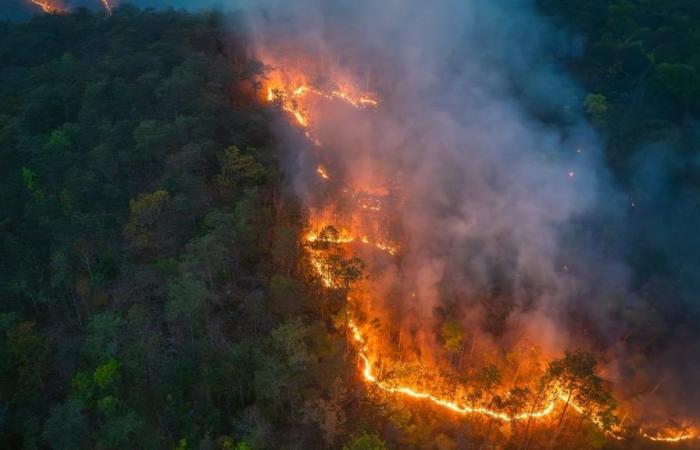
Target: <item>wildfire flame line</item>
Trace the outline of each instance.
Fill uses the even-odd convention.
[[[373,372],[373,365],[370,359],[366,341],[355,321],[350,317],[347,324],[356,345],[358,357],[362,362],[362,376],[364,381],[387,393],[404,395],[415,399],[426,400],[431,403],[462,415],[480,415],[502,421],[522,421],[542,418],[552,415],[557,408],[558,404],[566,404],[579,414],[586,415],[585,409],[570,398],[560,386],[556,386],[546,394],[544,398],[549,398],[541,409],[509,415],[503,412],[481,406],[469,406],[416,389],[409,386],[386,382],[379,379]],[[652,441],[673,443],[698,438],[698,434],[693,430],[671,431],[655,434],[648,433],[640,429],[639,434],[643,437]],[[622,430],[618,428],[610,430],[595,416],[589,419],[609,437],[618,440],[626,439]],[[326,287],[335,287],[336,284],[329,273],[325,271],[319,271],[319,262],[316,258],[312,258],[312,264],[321,276]],[[341,234],[334,242],[341,243],[349,243],[355,239],[350,236]],[[311,233],[306,238],[311,242],[318,239],[318,235]]]
[[[315,95],[330,100],[340,100],[355,108],[360,108],[370,106],[375,107],[379,104],[377,100],[368,95],[362,95],[356,96],[341,90],[336,89],[329,92],[314,88],[308,85],[303,84],[291,89],[287,89],[282,86],[269,86],[267,90],[267,101],[271,103],[277,101],[280,103],[282,109],[292,115],[297,123],[303,128],[309,128],[309,118],[307,114],[299,104],[298,100],[309,94]],[[317,143],[312,137],[311,140]]]
[[[314,243],[323,240],[329,243],[340,244],[349,244],[355,242],[360,242],[364,244],[370,245],[381,251],[393,256],[397,254],[399,250],[397,246],[391,244],[383,241],[371,242],[367,236],[356,237],[343,230],[337,237],[333,238],[328,237],[322,238],[315,232],[308,233],[306,237],[307,242]]]
[[[306,241],[311,244],[321,241],[341,245],[356,242],[360,242],[367,245],[370,245],[377,249],[393,256],[397,254],[399,248],[383,242],[372,242],[365,236],[357,238],[343,231],[338,236],[333,238],[327,237],[321,238],[317,233],[313,232],[308,233],[306,237]],[[320,256],[320,251],[312,251],[310,261],[312,266],[321,280],[324,286],[328,288],[336,288],[337,284],[333,277],[330,269]]]
[[[430,393],[417,390],[407,386],[396,386],[379,380],[372,372],[372,365],[368,356],[364,338],[354,321],[349,320],[348,325],[354,340],[358,346],[358,356],[363,362],[362,374],[365,381],[375,385],[385,392],[402,394],[413,398],[428,400],[432,403],[463,415],[471,415],[475,414],[485,416],[503,421],[520,421],[549,416],[555,411],[558,401],[567,402],[567,396],[557,390],[541,410],[526,412],[522,412],[514,415],[510,415],[496,410],[483,407],[473,407],[459,404],[453,401],[438,397]],[[569,405],[579,413],[583,413],[583,408],[569,400]],[[596,425],[602,426],[597,422]]]
[[[352,318],[349,317],[347,326],[356,344],[358,359],[362,361],[361,375],[363,380],[387,393],[403,395],[415,399],[425,400],[435,405],[462,415],[480,415],[502,421],[519,421],[542,418],[552,415],[560,404],[567,404],[579,414],[586,414],[585,409],[570,398],[560,386],[556,386],[546,393],[544,406],[537,410],[510,415],[500,411],[481,406],[469,406],[408,386],[380,380],[374,373],[365,338]],[[309,132],[309,116],[296,100],[308,94],[316,95],[329,100],[340,100],[356,108],[371,106],[375,107],[379,104],[377,100],[369,96],[356,97],[339,90],[325,92],[306,85],[301,85],[291,89],[280,87],[268,87],[267,96],[268,102],[279,102],[281,109],[289,113],[301,127],[305,129],[305,134],[316,146],[321,144]],[[639,435],[651,441],[672,443],[694,439],[700,437],[694,429],[672,430],[651,434],[639,428]],[[332,239],[324,238],[329,242],[337,244],[349,244],[358,241],[371,246],[395,256],[399,248],[382,242],[370,242],[365,236],[358,238],[347,232],[342,232]],[[311,251],[311,265],[320,277],[324,285],[329,288],[336,288],[337,284],[320,257],[320,251]],[[591,421],[609,437],[622,441],[626,436],[619,427],[609,431],[598,418],[592,417]],[[312,243],[319,241],[321,237],[315,231],[306,235],[307,242]],[[323,179],[330,180],[328,173],[320,164],[316,171]],[[374,211],[381,210],[377,205],[361,204],[363,209]]]
[[[659,442],[666,442],[671,443],[684,441],[698,438],[698,434],[694,430],[684,431],[667,431],[664,435],[660,434],[651,434],[644,431],[640,428],[639,432],[641,436],[652,441]]]
[[[367,354],[367,349],[365,345],[365,340],[356,324],[349,319],[348,326],[353,336],[354,341],[358,344],[358,356],[363,362],[362,374],[365,381],[375,385],[385,392],[402,394],[413,398],[428,400],[433,403],[463,415],[474,414],[478,414],[504,421],[513,420],[519,421],[534,418],[544,417],[552,413],[555,408],[555,401],[548,402],[545,407],[538,411],[527,413],[521,413],[511,416],[501,412],[483,407],[472,407],[464,405],[442,398],[436,396],[427,392],[418,391],[410,387],[400,385],[396,386],[380,380],[376,377],[372,371],[372,364]]]
[[[34,4],[40,7],[43,12],[53,14],[63,12],[65,11],[65,7],[59,3],[56,3],[49,0],[29,0]]]
[[[41,8],[43,12],[53,14],[59,13],[67,11],[67,8],[61,2],[54,0],[30,0],[30,2],[36,5]],[[108,15],[112,16],[112,6],[109,0],[100,0],[103,7],[106,11]]]

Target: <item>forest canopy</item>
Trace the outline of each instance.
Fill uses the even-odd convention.
[[[573,349],[540,368],[539,391],[519,388],[494,365],[477,366],[465,379],[469,401],[496,408],[512,420],[444,418],[441,412],[407,399],[393,403],[357,378],[358,359],[352,347],[348,307],[349,287],[367,276],[364,261],[334,253],[327,266],[342,283],[329,288],[312,268],[312,251],[335,251],[342,236],[331,226],[307,246],[308,215],[279,164],[283,159],[273,125],[280,112],[260,102],[260,82],[267,68],[251,56],[238,14],[141,9],[125,4],[110,15],[79,8],[68,14],[36,15],[26,22],[0,22],[0,369],[0,442],[9,449],[184,449],[341,448],[351,450],[418,448],[657,448],[652,441],[617,442],[605,433],[625,420],[614,413],[616,403],[592,353]],[[591,224],[592,238],[622,250],[631,270],[635,293],[645,300],[643,309],[624,311],[636,321],[626,338],[639,354],[698,342],[700,246],[696,231],[700,226],[697,117],[700,109],[700,5],[692,0],[664,1],[538,0],[539,10],[563,33],[581,39],[580,51],[566,57],[565,68],[585,90],[578,106],[600,135],[610,176],[625,195],[626,214],[613,223]],[[531,421],[515,424],[514,416],[539,398],[542,388],[567,384],[566,398],[584,406],[586,420],[558,414],[551,430],[536,430]],[[436,331],[451,369],[460,368],[473,349],[472,336],[455,320],[445,316]],[[499,329],[511,310],[494,300],[489,332]],[[555,122],[563,119],[531,107],[540,120]],[[561,426],[581,420],[568,431]]]

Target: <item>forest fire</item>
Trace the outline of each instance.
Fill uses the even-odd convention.
[[[555,401],[549,401],[541,410],[520,413],[510,416],[504,413],[492,409],[480,407],[470,407],[465,405],[461,405],[453,401],[438,397],[432,394],[399,384],[395,385],[379,380],[373,371],[373,365],[367,353],[368,351],[365,345],[365,339],[354,321],[350,320],[348,326],[352,333],[353,338],[357,346],[359,359],[362,361],[362,375],[365,381],[374,385],[386,392],[402,394],[416,399],[427,400],[434,404],[448,409],[452,411],[463,415],[476,414],[485,416],[504,421],[513,420],[527,420],[533,418],[545,417],[551,414],[555,409]]]
[[[513,407],[494,406],[494,402],[465,401],[465,397],[453,397],[441,394],[446,390],[438,386],[419,385],[395,375],[383,376],[384,370],[375,371],[377,361],[390,366],[392,362],[388,351],[369,344],[381,341],[382,336],[374,336],[370,326],[364,333],[356,316],[348,313],[347,327],[359,361],[361,380],[389,395],[398,395],[425,401],[437,407],[465,416],[479,416],[503,422],[527,422],[528,429],[532,420],[543,419],[561,423],[568,410],[574,410],[582,421],[586,419],[610,439],[620,440],[636,435],[655,442],[678,442],[694,439],[698,436],[692,428],[662,430],[658,432],[633,431],[618,424],[610,407],[614,401],[595,406],[575,394],[573,386],[560,379],[544,376],[537,382],[531,380],[531,386],[539,386],[537,394]],[[383,209],[386,198],[365,194],[350,182],[333,177],[332,165],[318,164],[315,171],[329,189],[337,194],[330,203],[310,210],[311,230],[305,236],[311,266],[325,288],[343,289],[350,294],[352,282],[340,266],[353,254],[352,249],[366,246],[369,250],[395,259],[400,253],[396,238],[390,234],[376,234],[377,223],[390,223],[390,212]],[[288,73],[275,69],[265,85],[265,101],[276,105],[288,114],[318,151],[322,147],[313,130],[322,117],[313,113],[319,102],[336,102],[355,109],[379,108],[379,102],[375,96],[350,87],[321,89],[308,82],[306,74]],[[323,211],[338,208],[334,202],[344,204],[349,213],[346,220],[335,221]],[[351,310],[363,310],[371,307],[353,296],[347,308]],[[508,404],[512,390],[496,396],[502,404]],[[540,359],[538,365],[548,366],[547,360]],[[520,392],[530,392],[526,387]],[[338,228],[330,225],[340,223]]]
[[[655,433],[647,432],[642,429],[639,431],[642,436],[652,441],[659,442],[666,442],[671,443],[684,441],[698,438],[698,432],[691,427],[688,428],[663,430]]]
[[[43,12],[51,14],[64,13],[68,11],[68,7],[64,4],[62,0],[28,0],[33,4],[41,8]],[[111,0],[100,0],[101,5],[109,16],[111,16],[113,8]]]
[[[378,102],[373,96],[366,94],[354,94],[339,87],[327,91],[311,86],[303,76],[293,77],[298,80],[289,84],[285,83],[286,75],[276,74],[280,76],[268,80],[266,91],[266,102],[278,103],[282,109],[293,116],[298,125],[304,128],[309,128],[309,118],[307,109],[308,97],[313,96],[331,101],[339,100],[355,108],[370,107],[378,107]]]
[[[250,1],[140,0],[6,0],[2,5],[0,112],[1,185],[0,388],[3,448],[92,448],[245,449],[700,450],[700,218],[695,119],[700,113],[700,32],[697,2],[448,0],[444,2],[345,0]]]
[[[486,417],[504,422],[528,421],[535,419],[553,418],[567,408],[571,408],[583,417],[587,417],[610,438],[616,440],[623,440],[628,436],[627,432],[617,425],[610,426],[595,416],[590,416],[590,412],[571,398],[571,392],[558,383],[552,385],[538,395],[540,400],[522,410],[506,412],[485,406],[471,406],[458,401],[437,395],[423,389],[402,384],[400,380],[384,380],[374,371],[376,356],[372,356],[365,337],[354,319],[350,318],[347,325],[355,345],[361,369],[360,373],[363,380],[388,394],[396,394],[419,400],[424,400],[433,405],[461,415],[473,415]],[[653,433],[639,429],[639,435],[651,441],[672,443],[690,440],[699,437],[692,427],[687,427],[680,429],[668,429]],[[333,272],[324,262],[320,252],[312,250],[311,263],[326,288],[337,288],[342,285],[334,278]],[[340,245],[353,243],[358,240],[346,231],[330,234],[311,232],[306,236],[306,241],[312,245],[322,241]],[[387,250],[375,242],[374,247],[380,250]],[[361,242],[369,244],[364,237]],[[390,254],[395,255],[393,251],[389,250]]]
[[[68,10],[61,1],[57,0],[29,0],[34,4],[41,8],[43,12],[53,14],[65,12]]]

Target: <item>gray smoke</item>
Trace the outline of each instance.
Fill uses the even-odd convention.
[[[602,191],[609,195],[596,138],[578,113],[582,93],[541,55],[551,54],[552,38],[561,53],[576,50],[537,20],[525,3],[496,6],[491,2],[471,1],[426,5],[422,2],[353,2],[274,4],[256,24],[264,42],[292,42],[319,61],[335,61],[360,73],[369,65],[369,82],[384,100],[381,108],[351,120],[338,111],[325,117],[320,139],[332,147],[333,167],[341,168],[351,181],[383,174],[398,174],[404,197],[401,226],[406,247],[396,283],[401,286],[400,311],[416,311],[425,327],[432,328],[434,311],[452,302],[458,310],[493,314],[487,300],[497,295],[506,299],[502,307],[515,310],[502,329],[534,328],[559,350],[567,346],[571,333],[564,321],[570,303],[576,302],[589,282],[584,260],[595,255],[567,255],[562,250],[562,235],[571,222],[593,210]],[[567,123],[549,123],[533,116],[533,111],[564,116]],[[615,266],[616,276],[624,278],[624,269]],[[463,318],[473,324],[472,315]]]
[[[456,319],[487,346],[506,349],[525,336],[552,357],[569,348],[587,348],[599,354],[619,396],[654,420],[653,409],[679,417],[699,416],[700,390],[686,388],[699,380],[697,321],[681,319],[689,307],[675,297],[676,291],[654,282],[639,282],[640,275],[627,265],[642,241],[660,255],[660,270],[681,275],[685,298],[696,296],[698,240],[684,241],[679,236],[694,236],[697,222],[686,214],[697,201],[669,187],[675,170],[698,161],[666,161],[663,143],[650,146],[633,169],[634,202],[649,205],[648,213],[629,212],[630,197],[614,185],[603,160],[600,139],[586,121],[581,109],[585,93],[565,74],[558,61],[575,57],[581,49],[581,39],[560,32],[539,18],[530,0],[482,0],[427,2],[418,0],[247,1],[139,0],[138,6],[245,9],[253,46],[259,54],[300,55],[316,64],[300,68],[326,76],[348,73],[365,88],[380,94],[382,106],[361,112],[325,105],[323,125],[314,131],[323,143],[323,161],[336,177],[350,184],[399,192],[403,202],[395,208],[397,217],[388,227],[403,242],[401,261],[374,260],[371,276],[376,292],[376,313],[415,335],[415,348],[436,347],[435,326],[447,317]],[[281,126],[289,160],[287,170],[299,195],[312,205],[324,202],[313,175],[317,153],[298,135]],[[371,186],[381,179],[387,186]]]
[[[686,417],[699,402],[675,387],[683,380],[697,379],[697,358],[692,358],[697,339],[640,357],[648,349],[629,340],[655,321],[648,299],[632,288],[633,276],[624,261],[629,251],[629,197],[614,185],[601,155],[601,143],[580,111],[585,93],[566,75],[556,61],[575,57],[581,48],[580,40],[551,28],[538,17],[529,1],[473,1],[463,2],[381,1],[267,2],[250,13],[254,41],[262,53],[299,54],[319,63],[321,73],[350,72],[383,99],[380,109],[361,113],[328,107],[318,134],[324,145],[323,162],[350,184],[367,185],[367,180],[384,180],[388,186],[398,185],[403,199],[398,227],[404,246],[399,264],[376,262],[381,269],[373,272],[377,310],[415,336],[415,347],[435,346],[435,326],[446,318],[455,318],[494,348],[509,348],[525,336],[553,357],[566,349],[583,348],[597,352],[620,397],[634,404],[661,406]],[[317,201],[308,153],[300,152],[298,141],[292,148],[295,163],[289,166],[299,193],[312,204]],[[658,341],[668,341],[668,332],[660,329]],[[663,374],[651,371],[660,363],[666,367]],[[674,401],[656,402],[668,394]]]

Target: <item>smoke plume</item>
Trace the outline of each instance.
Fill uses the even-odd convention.
[[[583,348],[597,353],[624,409],[632,409],[641,421],[700,417],[698,389],[687,389],[700,379],[697,293],[700,240],[692,237],[699,224],[696,201],[687,188],[674,185],[674,175],[697,165],[696,159],[674,160],[663,150],[676,144],[666,141],[647,143],[630,170],[626,189],[617,186],[605,163],[601,138],[591,129],[581,109],[585,94],[564,71],[559,62],[576,58],[582,44],[580,38],[558,31],[540,17],[529,0],[424,2],[416,0],[244,1],[141,0],[138,6],[244,9],[253,51],[273,72],[280,67],[303,74],[319,89],[346,85],[377,94],[381,106],[362,110],[319,102],[316,113],[324,118],[312,128],[317,146],[295,128],[280,122],[287,172],[295,190],[312,210],[347,196],[345,190],[382,208],[379,218],[367,217],[354,224],[372,241],[394,243],[400,248],[397,259],[366,251],[360,255],[369,262],[367,316],[378,318],[389,335],[404,335],[404,348],[419,358],[440,359],[440,323],[455,320],[480,347],[504,353],[526,342],[540,347],[546,357],[558,357],[566,349]],[[357,222],[340,200],[331,211],[322,211],[327,223]],[[322,184],[316,173],[319,163],[330,173],[331,183]]]
[[[530,2],[493,2],[474,0],[467,2],[386,1],[268,2],[248,10],[254,45],[261,60],[306,73],[318,87],[340,80],[379,94],[382,106],[360,113],[347,107],[319,106],[324,120],[313,129],[322,151],[297,136],[287,135],[288,170],[297,191],[311,207],[327,202],[313,173],[319,160],[332,172],[337,186],[352,186],[355,191],[380,196],[384,209],[384,222],[368,225],[375,239],[395,240],[402,246],[398,263],[379,259],[370,266],[371,313],[411,336],[413,351],[425,359],[439,350],[438,326],[449,319],[455,319],[484,346],[507,350],[525,339],[540,347],[547,356],[559,356],[564,349],[583,348],[597,352],[622,398],[670,409],[673,416],[698,414],[689,407],[699,399],[677,396],[680,379],[697,380],[697,362],[691,356],[698,342],[688,335],[675,339],[681,344],[663,348],[671,340],[665,319],[654,314],[654,302],[640,294],[633,269],[626,262],[631,243],[624,236],[630,225],[628,196],[615,186],[602,158],[601,142],[581,112],[584,94],[555,61],[576,57],[581,42],[548,26],[534,11]],[[655,319],[660,322],[653,353],[640,357],[653,341],[636,336]],[[649,372],[657,363],[666,368],[662,374]],[[687,361],[679,375],[677,360]],[[341,208],[332,214],[342,222]],[[674,402],[656,400],[672,395]]]

